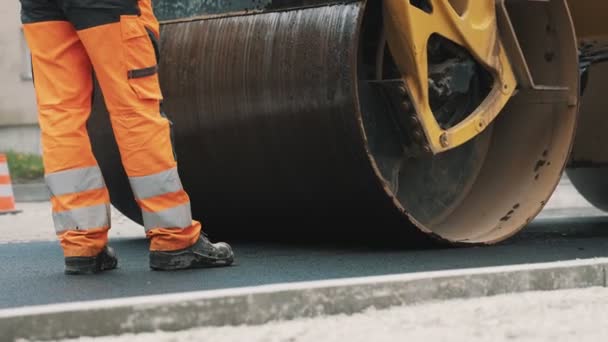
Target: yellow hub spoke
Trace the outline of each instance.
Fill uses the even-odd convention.
[[[515,77],[498,32],[496,16],[495,0],[461,0],[459,3],[460,15],[448,0],[430,0],[432,12],[428,13],[411,4],[409,0],[384,0],[385,27],[389,46],[405,82],[432,152],[439,153],[462,145],[482,132],[499,114],[515,91],[516,83]],[[465,48],[472,55],[474,59],[492,75],[494,80],[492,89],[488,96],[470,116],[457,125],[447,130],[442,129],[433,114],[429,101],[428,48],[429,39],[435,33]]]

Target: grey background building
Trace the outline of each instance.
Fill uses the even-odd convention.
[[[3,1],[0,7],[0,151],[10,151],[33,153],[40,153],[40,139],[39,128],[37,124],[37,114],[34,90],[31,78],[31,62],[21,27],[20,18],[20,5],[18,0]]]

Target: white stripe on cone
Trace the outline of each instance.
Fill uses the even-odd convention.
[[[13,191],[12,184],[0,184],[0,198],[8,198],[13,200],[9,202],[9,208],[0,208],[0,214],[17,212],[14,203],[14,195]],[[0,176],[8,176],[10,183],[10,176],[8,166],[8,164],[5,160],[0,163]],[[0,155],[5,157],[4,155],[0,154]]]
[[[0,185],[0,197],[13,197],[13,193],[12,186],[10,185]]]

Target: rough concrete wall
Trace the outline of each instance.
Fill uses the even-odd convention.
[[[22,34],[20,20],[20,5],[18,0],[1,1],[0,9],[0,151],[11,151],[40,154],[40,136],[37,121],[37,114],[34,90],[32,81],[26,78],[30,72],[30,67],[28,54]]]
[[[23,43],[20,20],[20,6],[19,1],[13,0],[3,1],[0,7],[0,126],[27,125],[31,125],[36,123],[36,114],[35,97],[33,87],[31,80],[23,80],[23,73],[27,72],[29,64]]]
[[[31,124],[33,125],[7,126],[0,126],[0,151],[11,151],[23,153],[36,154],[41,155],[40,131],[37,125]]]

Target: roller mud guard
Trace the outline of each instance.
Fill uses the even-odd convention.
[[[400,245],[416,245],[432,239],[457,244],[492,244],[513,235],[535,217],[556,187],[565,164],[574,132],[578,79],[576,43],[567,6],[563,1],[500,1],[492,14],[501,25],[500,35],[520,85],[494,120],[461,145],[434,153],[425,147],[425,135],[415,114],[419,105],[411,100],[385,36],[382,1],[361,1],[251,14],[233,14],[205,19],[178,20],[163,24],[160,77],[165,97],[164,110],[174,123],[177,154],[184,186],[190,194],[195,218],[201,219],[207,232],[217,237],[335,241],[391,242]],[[444,37],[434,37],[429,49],[429,99],[436,121],[446,128],[468,118],[487,95],[495,77],[465,48]],[[123,172],[101,97],[97,97],[89,130],[115,206],[132,219],[141,219]],[[475,6],[476,1],[464,1],[465,6]]]

